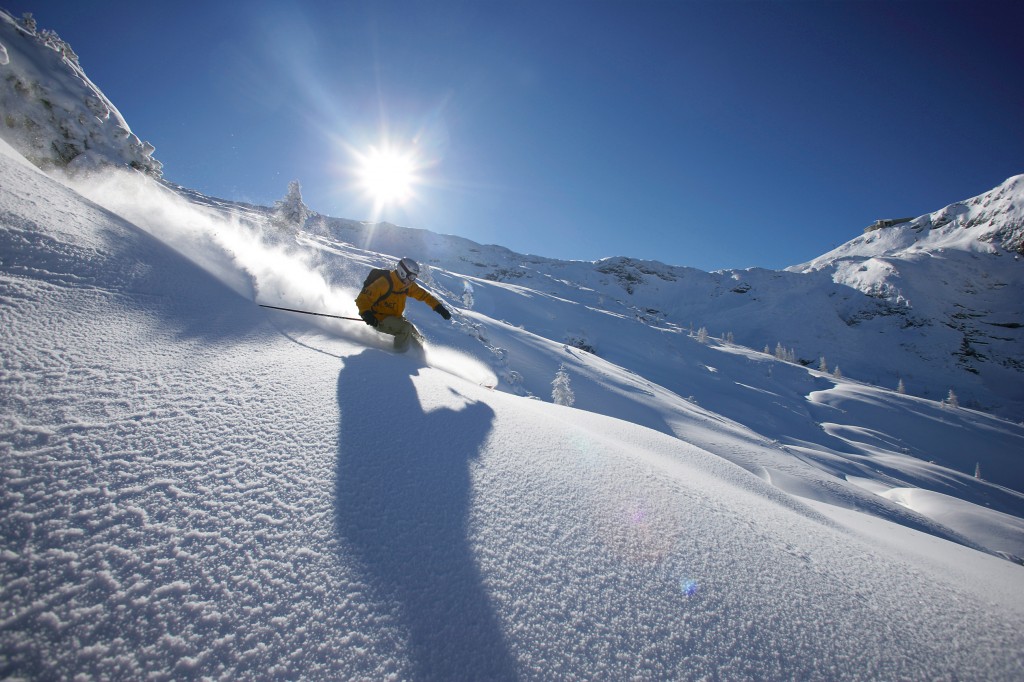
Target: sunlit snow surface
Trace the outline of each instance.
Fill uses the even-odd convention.
[[[395,354],[363,324],[260,310],[252,300],[353,313],[352,296],[367,267],[389,259],[334,240],[310,237],[305,251],[255,240],[243,214],[119,179],[94,180],[78,188],[145,229],[110,213],[21,163],[4,144],[0,162],[0,308],[3,366],[0,378],[0,530],[0,675],[38,679],[106,678],[547,679],[1018,679],[1024,662],[1024,569],[996,553],[1020,556],[1020,426],[822,375],[736,347],[698,344],[684,333],[660,330],[526,288],[473,279],[474,310],[461,310],[451,325],[413,301],[409,313],[431,341],[426,361]],[[530,332],[553,324],[549,315],[596,330],[629,369]],[[578,409],[550,405],[550,381],[561,364],[570,372]],[[425,282],[458,309],[465,277],[439,269]],[[973,478],[975,461],[990,482]]]

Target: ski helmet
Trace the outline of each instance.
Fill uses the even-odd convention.
[[[401,259],[395,267],[400,279],[404,282],[413,281],[419,274],[420,268],[417,262],[410,258],[406,257]]]

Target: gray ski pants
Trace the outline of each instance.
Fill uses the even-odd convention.
[[[381,319],[376,329],[380,332],[394,336],[394,349],[399,352],[404,352],[408,349],[410,342],[414,340],[418,343],[422,340],[422,336],[413,324],[403,317],[397,316],[389,316]]]

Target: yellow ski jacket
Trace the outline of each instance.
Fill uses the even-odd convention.
[[[370,310],[378,319],[389,316],[403,316],[407,295],[425,303],[432,309],[441,302],[420,286],[414,280],[408,283],[402,282],[396,271],[392,270],[385,276],[380,277],[362,290],[356,299],[356,303],[360,314]]]

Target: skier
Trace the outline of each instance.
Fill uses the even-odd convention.
[[[403,316],[407,295],[425,303],[446,320],[451,320],[451,313],[433,296],[415,282],[420,270],[418,263],[410,258],[401,258],[393,270],[374,269],[366,279],[362,290],[355,300],[361,317],[367,324],[381,332],[394,336],[394,349],[399,352],[406,352],[411,338],[422,344],[423,338],[419,331]]]

